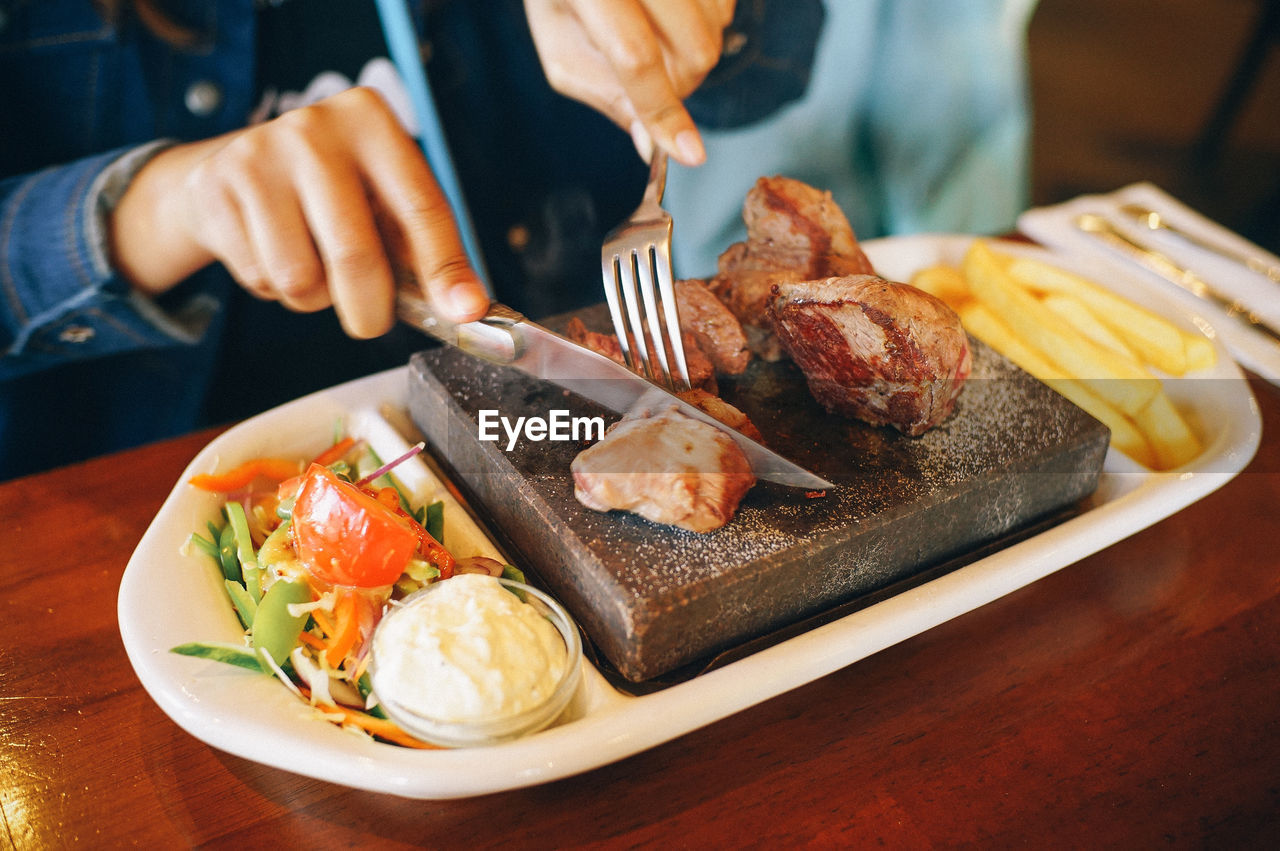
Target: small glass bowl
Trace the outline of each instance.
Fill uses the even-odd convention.
[[[494,744],[519,738],[546,728],[562,714],[575,694],[581,678],[583,648],[576,624],[560,604],[542,591],[517,581],[498,578],[501,585],[522,595],[524,600],[552,623],[564,641],[566,652],[566,664],[560,680],[544,701],[513,715],[491,719],[459,722],[437,720],[382,697],[378,689],[378,670],[376,652],[372,652],[369,669],[372,690],[389,718],[407,732],[425,742],[446,747],[470,747]],[[445,580],[427,586],[403,599],[388,610],[375,630],[375,637],[371,644],[376,649],[376,633],[384,624],[421,602],[424,597],[451,580]]]

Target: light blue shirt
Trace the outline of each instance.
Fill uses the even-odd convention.
[[[882,235],[930,232],[997,233],[1010,229],[1027,203],[1029,176],[1029,116],[1025,54],[1026,28],[1036,0],[825,0],[825,23],[818,41],[813,72],[805,95],[760,123],[734,129],[703,129],[708,161],[694,170],[672,165],[664,204],[674,216],[673,265],[678,277],[706,277],[715,273],[717,254],[746,235],[741,219],[741,203],[757,176],[780,174],[831,191],[862,240]]]

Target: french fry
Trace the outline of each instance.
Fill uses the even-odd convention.
[[[1040,300],[1052,312],[1082,335],[1107,350],[1136,361],[1141,360],[1121,338],[1108,328],[1089,308],[1085,303],[1074,297],[1060,294],[1047,294]]]
[[[1040,294],[1069,295],[1085,303],[1091,312],[1129,344],[1142,360],[1171,375],[1183,375],[1191,369],[1211,367],[1216,359],[1212,345],[1202,336],[1186,331],[1156,314],[1082,277],[1035,258],[1008,257],[1008,273],[1026,287]]]
[[[1146,438],[1136,425],[1119,411],[1080,383],[1065,374],[1032,348],[1026,345],[983,305],[975,302],[970,302],[958,311],[963,324],[970,333],[1004,355],[1023,370],[1046,384],[1108,427],[1111,433],[1111,444],[1138,463],[1153,468],[1157,460]]]
[[[1111,430],[1111,444],[1140,464],[1155,470],[1174,469],[1187,463],[1202,451],[1201,441],[1165,393],[1159,381],[1139,361],[1171,373],[1209,368],[1216,362],[1216,351],[1208,338],[1185,330],[1081,277],[1038,261],[1006,254],[980,240],[972,245],[959,268],[939,266],[922,270],[924,288],[951,302],[969,332],[1102,422]]]
[[[1028,373],[1041,380],[1052,378],[1067,378],[1067,374],[1051,363],[1041,354],[1018,337],[988,308],[980,302],[972,301],[957,311],[962,323],[967,331],[1000,353]]]
[[[1135,417],[1137,425],[1145,434],[1156,456],[1153,469],[1168,470],[1180,467],[1194,458],[1201,452],[1202,444],[1165,393],[1161,392],[1148,403]]]
[[[1007,325],[1010,330],[1026,344],[1035,349],[1063,372],[1077,379],[1097,395],[1130,417],[1143,409],[1160,390],[1159,380],[1138,363],[1106,351],[1073,330],[1065,327],[1037,298],[1019,285],[984,240],[974,242],[964,257],[962,268],[973,294]]]
[[[1203,336],[1195,335],[1185,335],[1187,367],[1189,372],[1211,368],[1217,363],[1217,353],[1209,339]]]
[[[968,284],[961,270],[951,265],[939,264],[918,271],[911,279],[910,284],[934,296],[956,310],[971,298]]]

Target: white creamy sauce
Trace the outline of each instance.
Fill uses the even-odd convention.
[[[379,698],[439,722],[472,721],[509,717],[541,703],[553,692],[565,669],[567,652],[561,634],[548,620],[489,575],[462,574],[443,581],[420,600],[387,618],[376,633],[374,651],[377,662]]]

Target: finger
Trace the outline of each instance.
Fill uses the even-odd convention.
[[[271,211],[260,218],[255,214],[246,215],[252,240],[268,283],[283,305],[296,312],[316,312],[329,307],[332,303],[324,266],[301,207],[293,196],[289,196],[288,203],[271,204]]]
[[[332,301],[327,285],[324,268],[297,195],[286,182],[269,178],[260,179],[242,190],[240,204],[248,243],[255,256],[263,280],[261,286],[286,307],[297,312],[315,312],[329,307]]]
[[[685,165],[697,165],[706,159],[701,137],[691,117],[685,109],[668,73],[661,43],[647,12],[636,0],[575,0],[573,7],[591,41],[608,62],[635,114],[655,143]]]
[[[188,223],[188,228],[194,239],[217,259],[240,286],[259,298],[273,299],[273,294],[251,245],[236,192],[217,161],[207,161],[195,167],[182,188],[194,199],[186,208],[193,211],[194,220]]]
[[[322,122],[331,117],[319,112],[331,107],[321,107],[314,113],[295,117],[300,143],[293,146],[291,176],[305,220],[322,263],[329,296],[345,331],[354,338],[370,338],[387,332],[393,323],[393,285],[390,265],[380,238],[361,177],[349,154],[322,140],[335,140],[335,126]]]
[[[394,286],[391,268],[362,185],[357,176],[346,169],[330,169],[326,174],[321,163],[320,168],[310,167],[304,171],[324,177],[303,191],[303,205],[305,214],[323,266],[328,295],[346,333],[355,338],[372,338],[386,333],[394,323],[393,300]]]
[[[555,91],[580,102],[603,114],[624,130],[628,129],[637,116],[620,85],[613,69],[604,55],[591,41],[575,14],[551,0],[527,0],[528,15],[540,60],[549,83]]]
[[[678,97],[685,98],[696,89],[719,60],[723,45],[723,31],[728,22],[723,22],[716,6],[721,4],[690,3],[685,0],[641,0],[661,44],[668,76]]]
[[[634,146],[637,151],[645,162],[650,162],[654,151],[654,145],[652,139],[642,123],[638,120],[633,120],[629,130]]]
[[[460,322],[480,318],[489,307],[488,295],[465,252],[452,209],[417,145],[388,114],[378,121],[377,132],[363,134],[360,139],[362,154],[360,161],[366,183],[386,221],[395,228],[407,249],[424,294],[447,319]]]

